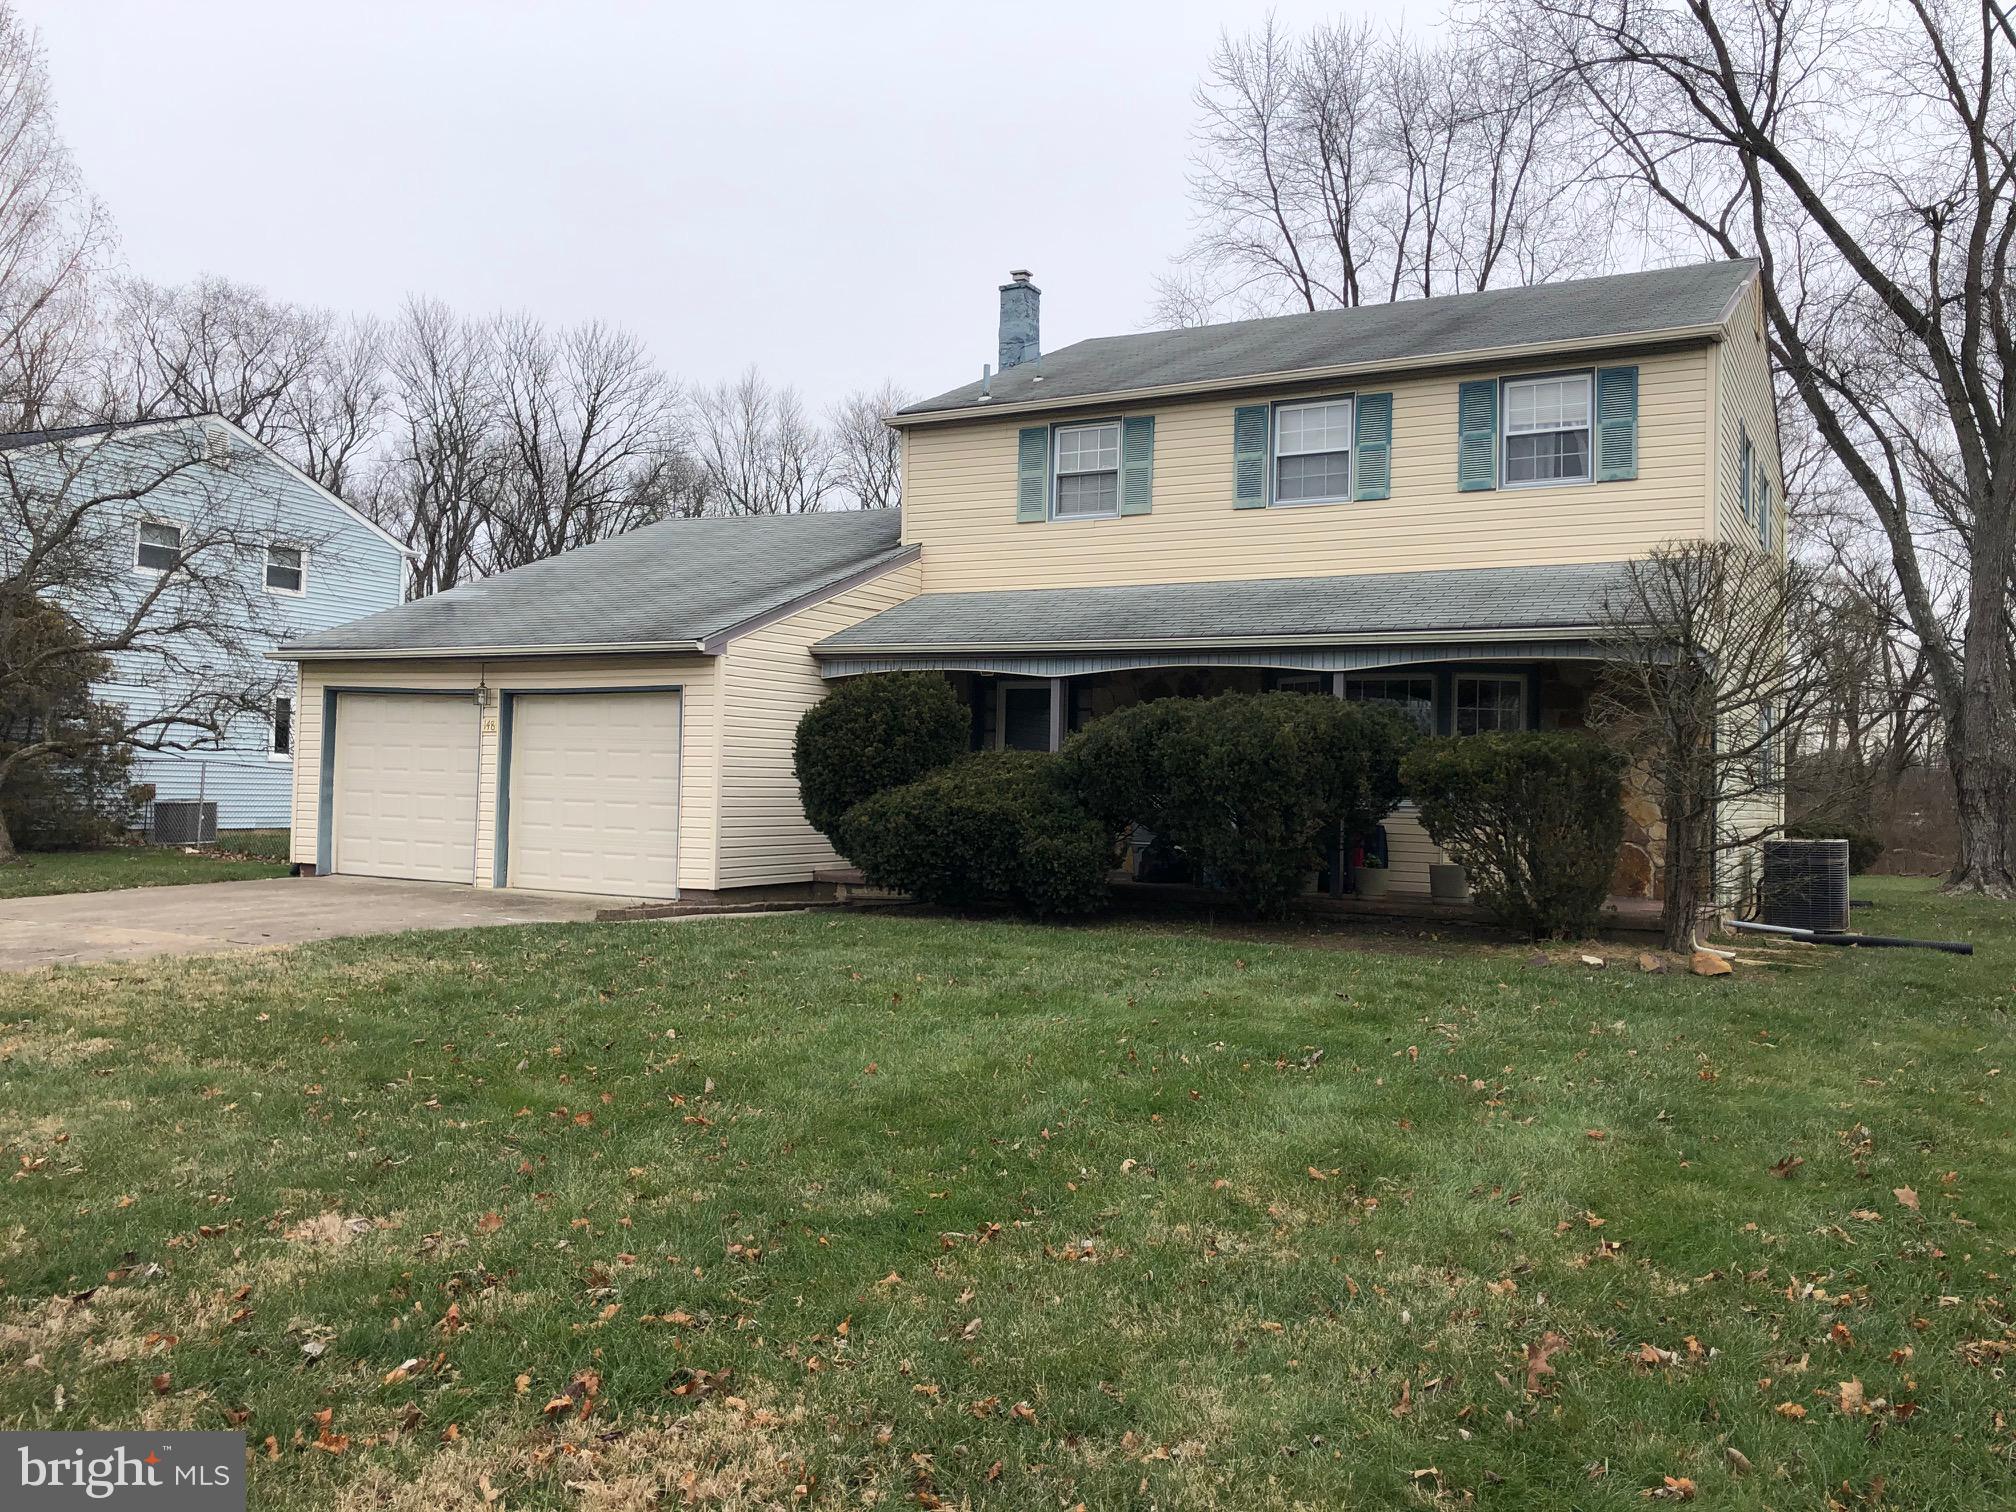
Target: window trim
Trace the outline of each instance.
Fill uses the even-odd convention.
[[[276,595],[299,598],[307,595],[309,576],[309,548],[269,536],[264,545],[261,565],[262,591]],[[297,555],[300,586],[293,589],[277,587],[271,583],[272,553],[277,549],[294,551]]]
[[[1530,671],[1500,672],[1469,670],[1453,670],[1449,682],[1448,733],[1453,737],[1468,738],[1457,728],[1460,711],[1459,685],[1464,681],[1512,684],[1519,689],[1519,709],[1518,720],[1513,733],[1533,729],[1534,707],[1534,690]],[[1472,730],[1469,734],[1492,733],[1509,733],[1501,728],[1491,731]]]
[[[1498,381],[1496,450],[1498,455],[1498,487],[1502,489],[1523,489],[1588,486],[1596,481],[1595,367],[1579,368],[1501,375]],[[1543,382],[1564,378],[1581,378],[1587,386],[1587,418],[1582,430],[1588,439],[1585,449],[1585,475],[1579,478],[1557,478],[1514,481],[1509,479],[1509,442],[1513,434],[1509,429],[1509,388],[1515,384]],[[1560,434],[1567,427],[1552,431],[1525,431],[1519,435]]]
[[[1049,460],[1048,519],[1053,522],[1114,519],[1120,517],[1123,498],[1125,463],[1125,439],[1124,416],[1116,415],[1104,418],[1053,422],[1051,427]],[[1066,431],[1098,428],[1111,425],[1116,431],[1115,446],[1116,464],[1112,471],[1115,486],[1113,510],[1093,513],[1062,513],[1059,508],[1063,473],[1060,464],[1062,434]],[[1108,470],[1102,468],[1074,472],[1071,476],[1101,475]]]
[[[1354,502],[1358,480],[1357,413],[1357,392],[1349,392],[1272,401],[1269,407],[1269,429],[1266,459],[1266,501],[1269,507],[1295,508]],[[1340,495],[1288,500],[1279,497],[1278,472],[1281,455],[1279,451],[1281,432],[1280,417],[1283,410],[1349,402],[1351,407],[1350,438],[1345,450],[1347,469],[1345,492]],[[1298,453],[1293,455],[1328,455],[1332,453]]]
[[[276,693],[270,698],[268,713],[268,760],[291,762],[293,758],[295,729],[298,712],[298,700],[292,691],[284,693]],[[284,701],[288,704],[287,732],[288,736],[288,748],[282,752],[278,747],[278,735],[280,726],[278,705]]]
[[[134,574],[151,578],[159,578],[174,572],[180,566],[185,528],[182,522],[149,515],[143,515],[135,521],[134,545],[131,570]],[[176,543],[174,549],[177,559],[176,566],[164,568],[151,567],[141,561],[140,553],[145,544],[143,538],[144,527],[151,526],[176,531]]]

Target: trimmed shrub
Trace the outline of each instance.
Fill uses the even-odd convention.
[[[836,828],[849,809],[870,797],[902,786],[963,756],[970,746],[970,717],[945,677],[932,672],[896,672],[858,677],[841,682],[800,719],[794,743],[794,765],[803,807],[811,824],[838,844]]]
[[[1322,697],[1278,693],[1258,695],[1230,694],[1207,700],[1166,699],[1122,710],[1094,723],[1067,743],[1060,759],[1066,788],[1112,829],[1139,822],[1177,846],[1240,906],[1256,914],[1282,911],[1339,834],[1370,831],[1399,800],[1399,760],[1414,731],[1391,709]]]
[[[1861,875],[1876,863],[1886,849],[1885,841],[1873,834],[1844,826],[1813,823],[1799,823],[1786,826],[1784,833],[1788,839],[1845,839],[1849,846],[1849,867],[1852,875]]]
[[[1535,938],[1585,934],[1598,918],[1618,858],[1623,838],[1622,779],[1629,760],[1624,753],[1587,734],[1531,732],[1434,738],[1420,742],[1403,761],[1403,781],[1431,838],[1465,868],[1476,901],[1502,923]]]
[[[971,754],[903,786],[870,797],[847,811],[833,840],[872,883],[901,890],[921,900],[955,908],[1000,899],[1036,916],[1084,914],[1104,905],[1107,873],[1112,864],[1112,834],[1060,787],[1056,757],[1043,753],[1002,751]]]

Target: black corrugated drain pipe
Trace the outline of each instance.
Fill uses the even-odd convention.
[[[1727,927],[1735,930],[1802,940],[1814,943],[1841,946],[1911,948],[1925,948],[1954,954],[1972,956],[1974,948],[1971,942],[1941,941],[1815,930],[1740,920],[1730,920]]]

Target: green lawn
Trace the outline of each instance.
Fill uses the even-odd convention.
[[[1055,929],[874,914],[529,928],[330,942],[293,951],[68,970],[8,982],[0,1041],[0,1426],[244,1426],[257,1508],[940,1506],[985,1508],[1636,1507],[1680,1477],[1716,1508],[1979,1508],[2016,1499],[2011,1307],[2016,1218],[2010,1015],[2016,1004],[2016,909],[1936,900],[1920,882],[1878,879],[1863,928],[1976,939],[1981,955],[1799,949],[1724,981],[1527,963],[1527,949],[1420,942],[1381,953],[1193,937],[1167,928]]]
[[[283,876],[288,873],[289,832],[283,829],[221,831],[217,845],[200,850],[140,845],[67,852],[24,853],[17,862],[0,867],[0,898],[90,892],[140,887],[243,880]]]

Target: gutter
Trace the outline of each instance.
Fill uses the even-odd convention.
[[[1493,638],[1544,639],[1586,639],[1601,631],[1597,625],[1563,625],[1539,627],[1480,627],[1462,630],[1398,630],[1378,633],[1200,637],[1004,643],[1000,641],[873,644],[821,642],[810,648],[816,657],[927,656],[961,654],[1010,655],[1053,653],[1098,653],[1122,651],[1176,651],[1212,649],[1405,644],[1458,644]]]
[[[515,646],[459,646],[385,649],[367,647],[291,649],[284,645],[264,654],[264,659],[287,662],[374,660],[393,659],[476,659],[527,658],[558,656],[623,655],[662,653],[707,654],[699,640]]]
[[[1325,381],[1368,374],[1408,373],[1469,366],[1502,364],[1506,360],[1610,350],[1721,342],[1727,334],[1721,322],[1671,328],[1616,337],[1581,338],[1478,349],[1413,358],[1355,362],[1251,374],[1208,381],[1146,386],[1056,397],[1038,396],[1009,404],[967,403],[959,407],[917,413],[901,412],[885,417],[885,423],[896,429],[982,417],[1049,412],[1072,407],[1102,407],[1134,401],[1208,394],[1243,389],[1276,388],[1286,384]]]

